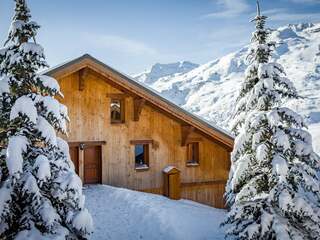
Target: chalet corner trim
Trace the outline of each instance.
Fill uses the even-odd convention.
[[[87,54],[41,73],[57,78],[62,78],[83,69],[90,69],[111,81],[121,89],[123,89],[135,96],[144,99],[146,103],[156,106],[163,111],[180,120],[186,124],[191,126],[205,135],[210,137],[217,142],[227,147],[230,151],[233,149],[234,137],[229,133],[221,129],[190,113],[173,103],[164,98],[152,90],[140,83],[139,83],[128,76],[114,69],[95,58]],[[136,117],[140,115],[138,109]]]

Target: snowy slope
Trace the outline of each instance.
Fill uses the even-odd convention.
[[[138,239],[155,240],[160,240],[164,239],[173,240],[188,240],[213,239],[220,240],[224,239],[223,230],[219,226],[225,215],[225,211],[213,208],[193,202],[185,200],[174,201],[159,195],[138,192],[130,190],[112,187],[104,185],[90,185],[84,191],[86,198],[86,205],[93,217],[95,226],[95,230],[93,236],[89,239],[96,240],[114,240],[127,239],[134,240]]]
[[[234,105],[239,89],[244,78],[244,71],[246,68],[246,62],[247,46],[240,50],[225,56],[219,59],[200,66],[184,74],[162,77],[149,83],[149,86],[158,91],[165,97],[186,109],[224,128],[228,128],[230,114]],[[293,82],[304,99],[287,103],[292,107],[302,114],[307,117],[309,124],[313,134],[314,141],[318,142],[317,148],[320,153],[319,136],[320,116],[320,23],[318,24],[307,24],[291,25],[279,28],[272,33],[271,40],[283,43],[276,50],[273,58],[283,65],[286,70],[288,76]]]
[[[194,69],[195,68],[199,67],[199,65],[187,61],[183,61],[181,62],[172,63],[166,64],[162,64],[158,63],[152,66],[152,68],[148,71],[133,76],[135,79],[141,82],[148,84],[152,84],[152,83],[160,78],[165,77],[172,77],[176,75],[185,73],[190,71]]]

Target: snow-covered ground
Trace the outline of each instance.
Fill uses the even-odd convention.
[[[237,97],[241,84],[244,79],[244,73],[246,66],[247,47],[244,47],[238,51],[227,55],[221,58],[199,66],[186,73],[180,72],[173,74],[172,70],[169,75],[154,80],[155,76],[160,76],[157,71],[153,72],[156,68],[152,68],[149,74],[153,76],[152,81],[143,81],[141,75],[135,79],[147,84],[168,99],[183,107],[183,108],[204,118],[211,122],[227,129],[229,126],[229,117]],[[273,56],[274,60],[283,65],[287,73],[288,77],[294,84],[298,90],[300,95],[305,98],[298,101],[293,101],[287,104],[296,110],[301,114],[305,116],[310,127],[315,147],[320,155],[320,135],[319,131],[320,123],[320,23],[315,24],[303,24],[283,26],[273,31],[271,39],[277,42],[281,43],[277,48]],[[169,72],[165,69],[166,65],[162,65],[162,72]]]
[[[95,231],[91,239],[96,240],[115,240],[128,239],[133,240],[140,239],[155,240],[159,239],[192,240],[200,240],[211,239],[220,240],[224,239],[224,235],[223,230],[219,226],[224,217],[226,212],[223,210],[213,208],[190,201],[184,200],[174,201],[159,195],[145,193],[119,188],[112,187],[105,185],[93,185],[85,187],[86,205],[94,219]]]

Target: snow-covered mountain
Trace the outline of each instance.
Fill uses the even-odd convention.
[[[199,67],[199,65],[188,61],[183,61],[181,62],[180,62],[165,64],[156,63],[156,64],[152,66],[151,70],[135,75],[134,78],[139,81],[147,84],[151,84],[156,81],[160,78],[165,77],[173,77],[177,74],[185,73],[190,71],[198,67]]]
[[[165,97],[186,109],[224,128],[228,128],[230,114],[233,109],[239,89],[244,78],[244,72],[246,68],[246,56],[248,48],[244,47],[238,51],[227,55],[221,58],[200,66],[190,71],[184,73],[178,72],[165,76],[158,75],[158,80],[155,74],[151,81],[146,81],[141,78],[136,79],[147,84],[152,88],[159,92]],[[290,25],[278,28],[272,32],[271,39],[280,43],[275,52],[273,58],[284,66],[288,76],[293,82],[303,99],[289,102],[288,105],[307,117],[313,137],[316,142],[316,149],[320,153],[320,23],[316,24],[306,24]]]

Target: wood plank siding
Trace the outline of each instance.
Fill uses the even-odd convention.
[[[188,123],[165,111],[146,99],[142,100],[135,93],[119,88],[117,84],[113,84],[113,80],[95,71],[84,71],[80,69],[69,73],[59,74],[55,73],[49,74],[56,77],[60,85],[64,98],[59,100],[68,107],[70,121],[68,138],[64,138],[70,143],[73,157],[80,157],[76,163],[79,174],[83,179],[85,170],[86,154],[82,153],[80,145],[82,143],[89,145],[94,149],[101,149],[101,153],[89,153],[101,157],[101,175],[94,171],[95,176],[91,177],[91,181],[96,181],[100,177],[103,184],[160,194],[163,194],[163,175],[162,170],[170,164],[180,170],[181,192],[181,197],[220,208],[224,207],[223,195],[224,191],[224,186],[228,176],[230,165],[230,153],[232,146],[226,146],[226,141],[218,140],[196,127],[188,127]],[[150,144],[148,151],[149,168],[144,171],[138,171],[135,167],[135,146],[138,143]],[[125,107],[124,123],[111,123],[110,103],[113,96],[121,97]],[[188,154],[187,147],[188,139],[192,142],[198,142],[199,164],[194,166],[187,166]],[[220,139],[227,138],[223,135]]]

